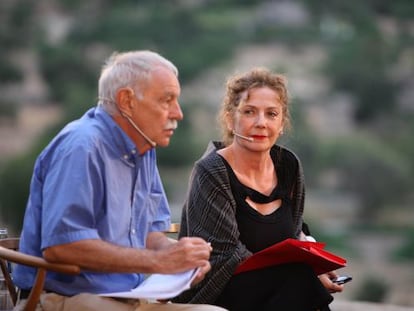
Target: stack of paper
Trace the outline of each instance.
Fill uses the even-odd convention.
[[[189,289],[193,280],[199,271],[199,268],[180,273],[174,274],[152,274],[136,288],[129,291],[100,294],[100,296],[124,298],[145,299],[161,300],[175,297],[185,290]]]

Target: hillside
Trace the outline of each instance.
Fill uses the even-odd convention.
[[[0,60],[0,209],[0,224],[18,233],[28,193],[28,184],[34,159],[38,152],[65,122],[78,116],[96,102],[96,80],[102,62],[112,51],[145,48],[153,49],[173,60],[179,68],[182,85],[181,103],[186,114],[169,148],[159,151],[160,170],[172,205],[174,218],[178,220],[192,163],[201,155],[208,141],[219,137],[215,116],[224,91],[224,83],[228,75],[256,66],[265,66],[284,74],[288,78],[291,97],[293,128],[281,141],[299,154],[304,164],[308,191],[306,216],[319,237],[350,260],[346,271],[357,277],[342,296],[346,301],[366,293],[361,299],[414,307],[414,302],[410,290],[414,284],[412,265],[414,238],[412,199],[414,146],[412,142],[414,125],[414,16],[411,2],[399,0],[391,2],[353,1],[327,3],[323,1],[175,1],[158,3],[150,1],[112,3],[104,0],[80,1],[24,0],[0,1]],[[368,288],[377,288],[378,292],[372,293]]]

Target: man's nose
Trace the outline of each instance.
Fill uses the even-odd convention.
[[[183,119],[183,113],[178,100],[171,106],[170,118],[173,119],[177,120],[179,121]]]

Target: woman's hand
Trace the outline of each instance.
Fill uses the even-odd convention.
[[[323,274],[320,275],[319,278],[321,282],[327,290],[331,293],[342,292],[344,288],[344,285],[339,285],[333,282],[332,280],[336,278],[338,276],[336,272],[334,271],[330,271],[330,272]]]

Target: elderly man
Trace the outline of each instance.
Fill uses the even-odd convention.
[[[134,51],[112,55],[103,68],[99,81],[99,102],[79,119],[70,123],[54,138],[37,159],[34,170],[21,238],[20,251],[42,257],[51,262],[76,264],[82,268],[82,274],[71,276],[49,273],[45,283],[45,291],[42,295],[38,306],[40,310],[224,310],[215,306],[155,303],[145,303],[141,300],[124,300],[101,297],[96,294],[129,290],[139,285],[145,279],[143,274],[158,273],[177,273],[197,267],[202,267],[194,282],[201,281],[210,268],[209,259],[211,248],[202,238],[185,237],[174,243],[162,233],[170,226],[170,211],[156,164],[155,146],[167,147],[178,123],[183,117],[178,100],[180,92],[177,69],[171,62],[158,54],[150,51]],[[31,267],[17,266],[14,272],[15,283],[19,286],[21,293],[17,309],[24,307],[25,298],[34,281],[35,273]]]

